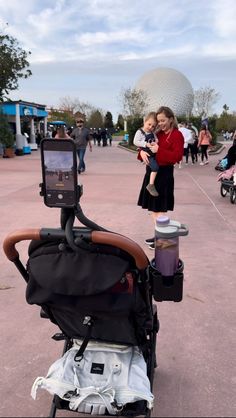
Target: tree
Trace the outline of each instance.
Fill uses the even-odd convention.
[[[27,52],[20,47],[18,41],[14,37],[7,35],[0,34],[0,102],[8,95],[10,91],[18,89],[18,80],[22,78],[26,79],[33,74],[29,68],[28,68],[30,64],[27,60],[27,56],[32,52]]]
[[[143,124],[143,117],[136,117],[132,119],[129,119],[128,124],[128,130],[129,138],[128,143],[130,147],[131,145],[132,147],[133,143],[134,136],[136,132]]]
[[[227,113],[228,109],[229,111],[229,106],[226,105],[228,104],[224,104],[223,107],[224,111],[223,109],[223,112]]]
[[[67,96],[59,99],[59,109],[69,114],[73,117],[74,114],[78,111],[80,107],[80,103],[79,100],[70,98],[71,97]]]
[[[120,113],[118,116],[116,127],[117,129],[122,130],[124,129],[124,119],[122,115]]]
[[[95,108],[92,104],[84,102],[82,102],[78,99],[73,99],[68,96],[65,97],[60,99],[59,110],[60,114],[64,113],[64,119],[66,120],[70,120],[72,124],[73,125],[75,118],[83,116],[86,120],[88,125],[92,127],[92,125],[89,121],[94,118],[94,114],[97,112],[101,115],[101,119],[99,119],[99,126],[103,125],[103,110],[101,109]]]
[[[110,130],[112,130],[114,128],[113,119],[111,112],[108,111],[105,116],[104,123],[104,127]]]
[[[217,102],[220,96],[214,89],[208,86],[203,88],[203,87],[198,90],[197,89],[194,93],[194,113],[202,118],[208,117],[214,104]]]
[[[89,127],[98,129],[103,127],[103,117],[102,113],[98,110],[95,110],[90,116],[87,123]]]
[[[216,128],[218,132],[221,132],[222,130],[227,131],[234,131],[236,128],[236,115],[234,114],[228,113],[229,107],[226,105],[223,106],[223,111],[220,116],[217,120],[216,124]]]
[[[0,143],[6,148],[12,148],[14,145],[15,140],[14,137],[12,130],[10,128],[7,117],[2,111],[0,108]]]
[[[88,103],[82,102],[78,99],[72,99],[71,97],[67,96],[65,97],[60,99],[59,107],[60,109],[74,117],[76,113],[80,113],[80,114],[85,116],[86,119],[88,119],[93,111],[95,110],[94,106]]]
[[[133,119],[138,118],[144,116],[145,113],[148,105],[148,99],[147,94],[144,90],[138,89],[133,88],[135,89],[127,88],[129,89],[122,90],[120,95],[123,107],[123,113],[125,118],[128,119]]]

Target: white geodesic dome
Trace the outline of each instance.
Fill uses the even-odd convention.
[[[194,93],[190,82],[183,74],[175,69],[160,67],[144,74],[137,82],[134,89],[139,89],[146,92],[147,96],[148,107],[145,111],[156,111],[161,106],[167,106],[171,108],[177,117],[178,116],[189,115],[192,111],[194,99]]]

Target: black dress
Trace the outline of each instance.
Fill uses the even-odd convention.
[[[173,174],[174,166],[172,165],[165,166],[160,166],[155,180],[155,186],[160,196],[154,197],[147,191],[146,187],[150,180],[150,175],[151,171],[149,166],[146,166],[146,172],[144,177],[137,204],[143,208],[153,212],[166,212],[174,209],[174,178]]]

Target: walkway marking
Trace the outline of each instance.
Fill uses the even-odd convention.
[[[188,173],[184,173],[186,174],[190,177],[197,186],[207,198],[215,209],[219,215],[224,221],[229,227],[230,225],[227,220],[217,207],[213,201],[207,193],[201,186],[195,178],[190,174]]]

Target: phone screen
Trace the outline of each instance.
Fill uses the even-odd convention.
[[[44,201],[47,206],[54,207],[74,207],[77,203],[77,165],[76,150],[74,142],[68,139],[44,139],[41,143],[42,170],[44,187]]]

